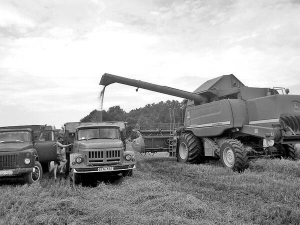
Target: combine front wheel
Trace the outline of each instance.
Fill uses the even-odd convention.
[[[204,158],[204,153],[203,146],[200,140],[191,133],[182,133],[179,139],[179,148],[177,154],[177,161],[180,162],[196,163],[200,163]]]
[[[247,168],[248,164],[248,159],[246,151],[243,145],[238,140],[232,139],[228,139],[221,145],[220,152],[220,157],[222,162],[224,166],[230,168],[235,171],[242,171]]]

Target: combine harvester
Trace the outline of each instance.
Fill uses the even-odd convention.
[[[173,135],[172,150],[174,154],[179,162],[193,163],[203,163],[207,157],[219,158],[225,167],[231,168],[235,171],[242,171],[248,167],[248,160],[251,158],[264,157],[282,157],[296,159],[299,154],[299,149],[295,146],[300,143],[300,95],[288,95],[289,90],[282,88],[264,88],[250,87],[246,86],[232,74],[228,75],[224,75],[207,81],[199,87],[193,92],[189,92],[136,80],[122,77],[105,73],[101,78],[100,85],[106,86],[114,83],[118,83],[179,97],[187,99],[187,105],[184,120],[184,125],[176,130]],[[143,139],[137,139],[135,145],[139,147],[139,151],[144,152]]]

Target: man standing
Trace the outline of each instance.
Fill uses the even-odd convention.
[[[68,162],[66,158],[66,150],[65,148],[70,146],[73,144],[64,145],[60,143],[62,140],[62,139],[60,136],[55,144],[57,147],[57,159],[54,163],[54,179],[56,180],[57,177],[56,177],[58,165],[60,164],[61,168],[60,169],[60,173],[63,173],[63,169],[67,162]]]

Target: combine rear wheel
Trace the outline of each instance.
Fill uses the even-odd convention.
[[[234,171],[242,171],[248,167],[248,159],[246,151],[242,143],[237,140],[233,139],[228,139],[221,145],[220,152],[220,157],[222,162],[224,166],[230,168]]]
[[[191,133],[182,133],[179,139],[179,148],[177,152],[177,162],[199,163],[203,161],[204,161],[204,151],[202,142],[195,136]]]
[[[292,159],[297,160],[295,159],[300,159],[300,148],[299,144],[294,145],[290,144],[286,144],[288,145],[283,145],[284,148],[286,152],[286,157]]]

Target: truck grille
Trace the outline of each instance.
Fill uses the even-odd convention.
[[[89,151],[88,154],[88,163],[92,164],[96,164],[115,163],[119,162],[121,158],[121,151],[119,150],[107,150],[105,151]]]
[[[12,168],[17,166],[18,162],[18,155],[0,155],[0,167],[1,169],[6,168]]]
[[[289,126],[294,132],[299,134],[300,132],[300,115],[291,115],[287,116],[282,116],[280,117],[281,121],[285,122],[284,123],[284,125]]]

